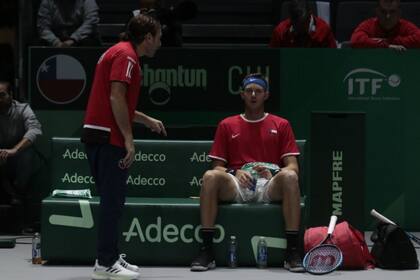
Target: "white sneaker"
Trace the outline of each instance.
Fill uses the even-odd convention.
[[[135,265],[130,264],[123,259],[126,257],[126,254],[120,254],[118,261],[121,266],[131,271],[138,273],[140,272],[140,267],[139,267]]]
[[[112,266],[108,267],[107,267],[99,265],[97,260],[96,260],[93,273],[92,275],[92,279],[99,280],[131,280],[139,278],[139,274],[135,272],[129,270],[125,268],[120,265],[118,259]]]

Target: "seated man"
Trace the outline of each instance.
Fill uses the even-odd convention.
[[[337,47],[335,38],[327,22],[320,18],[312,14],[305,0],[292,0],[289,9],[289,18],[279,23],[277,27],[274,29],[269,46],[273,48],[291,48],[295,47],[308,48],[335,48]]]
[[[405,50],[407,48],[420,48],[420,31],[415,24],[401,18],[400,4],[400,0],[378,0],[378,5],[376,9],[376,17],[365,20],[355,29],[351,37],[351,46],[354,48],[389,48],[401,51]]]
[[[28,184],[38,162],[34,150],[30,148],[37,137],[42,134],[41,130],[41,126],[35,115],[28,104],[19,102],[12,99],[12,91],[11,82],[0,80],[0,184],[5,192],[10,196],[10,202],[14,205],[22,205],[24,199],[27,193]]]
[[[300,192],[298,180],[299,169],[296,155],[300,155],[291,126],[287,120],[264,111],[264,104],[269,96],[267,80],[260,74],[250,74],[243,79],[241,97],[245,105],[245,113],[229,117],[219,123],[209,156],[213,161],[213,169],[206,172],[203,177],[203,182],[200,195],[201,219],[202,228],[200,232],[203,240],[198,257],[192,261],[191,271],[204,271],[215,267],[215,259],[212,247],[213,237],[215,233],[215,222],[219,201],[243,203],[281,201],[285,220],[287,244],[285,268],[295,272],[303,271],[300,250],[301,245],[298,239],[300,222]]]
[[[38,18],[37,27],[42,44],[58,47],[85,46],[100,46],[99,34],[97,30],[97,25],[99,21],[98,11],[99,9],[95,1],[96,0],[42,0],[38,13]]]

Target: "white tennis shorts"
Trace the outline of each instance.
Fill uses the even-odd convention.
[[[262,178],[257,179],[256,188],[255,186],[255,191],[251,190],[252,189],[244,188],[240,187],[238,179],[233,175],[229,174],[234,182],[236,190],[235,202],[240,203],[258,202],[259,203],[270,203],[271,201],[268,195],[268,190],[271,183],[271,179],[269,180]]]

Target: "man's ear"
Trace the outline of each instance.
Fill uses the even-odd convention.
[[[265,94],[264,100],[267,100],[268,99],[270,95],[269,91],[266,91]]]

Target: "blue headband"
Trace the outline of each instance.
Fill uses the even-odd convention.
[[[267,91],[268,85],[267,81],[264,79],[257,77],[250,77],[243,80],[242,85],[242,86],[244,90],[246,86],[253,83],[254,84],[256,84],[264,88],[265,91]]]

